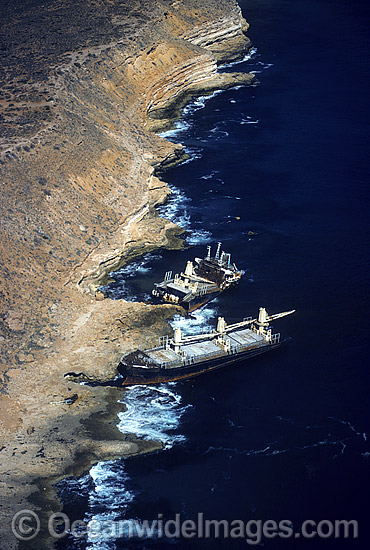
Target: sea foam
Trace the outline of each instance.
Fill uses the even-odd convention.
[[[133,433],[142,438],[148,440],[154,440],[162,442],[164,448],[169,449],[175,444],[185,440],[184,436],[175,432],[179,426],[181,418],[190,405],[182,405],[181,396],[175,391],[176,383],[168,383],[155,386],[134,386],[130,387],[126,390],[122,401],[126,406],[126,410],[119,414],[120,421],[117,427],[124,433]]]

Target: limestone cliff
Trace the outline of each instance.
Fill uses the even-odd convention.
[[[1,145],[2,200],[1,205],[1,295],[0,340],[5,382],[11,369],[33,362],[38,351],[49,347],[60,332],[58,325],[65,317],[71,302],[83,301],[79,291],[94,287],[105,273],[129,257],[156,246],[181,246],[172,236],[177,230],[171,223],[158,217],[152,206],[164,200],[169,192],[166,185],[154,176],[155,169],[178,159],[183,153],[181,148],[162,139],[149,130],[164,125],[183,101],[200,91],[253,82],[253,75],[217,74],[217,59],[234,58],[243,54],[250,44],[244,33],[247,26],[234,0],[208,2],[191,0],[181,1],[50,1],[39,7],[10,3],[3,6],[3,17],[1,111],[2,132]]]
[[[182,230],[156,214],[155,205],[164,201],[169,193],[168,186],[158,178],[159,171],[182,157],[183,149],[161,138],[152,131],[170,125],[184,101],[199,92],[255,82],[254,76],[236,73],[217,74],[217,62],[242,56],[251,45],[244,33],[248,27],[235,0],[46,0],[40,4],[16,1],[2,3],[0,118],[2,131],[0,142],[1,191],[0,214],[1,233],[0,330],[2,393],[0,397],[0,434],[4,442],[1,457],[16,490],[11,491],[16,501],[24,483],[29,487],[37,473],[63,471],[65,452],[56,443],[40,467],[36,458],[37,444],[50,430],[50,424],[62,420],[67,411],[62,399],[72,389],[62,375],[71,370],[111,376],[121,352],[139,338],[148,343],[153,341],[151,324],[156,323],[158,332],[166,331],[165,319],[173,313],[173,308],[129,304],[97,299],[95,289],[107,272],[136,255],[157,247],[180,247],[182,242],[176,237]],[[87,414],[90,389],[81,387],[75,414]],[[12,436],[33,442],[26,456],[12,450]],[[27,483],[17,471],[22,472],[31,464]],[[70,462],[78,448],[77,443],[70,457]]]

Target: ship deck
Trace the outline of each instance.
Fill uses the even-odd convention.
[[[178,285],[173,282],[162,282],[157,285],[157,289],[158,288],[165,290],[175,291],[177,293],[181,294],[185,296],[189,291],[189,288],[185,288]]]
[[[189,344],[182,346],[182,350],[186,352],[189,357],[193,357],[195,358],[202,357],[209,354],[213,354],[219,352],[221,353],[223,350],[217,343],[213,341],[205,341],[201,341]]]
[[[191,358],[195,362],[202,360],[208,356],[226,355],[226,352],[217,342],[215,338],[213,339],[196,341],[182,344],[180,349],[185,353],[187,358]],[[249,329],[243,329],[228,333],[226,338],[230,339],[231,348],[245,349],[249,347],[257,347],[266,345],[266,341],[264,337],[255,333]],[[162,347],[144,351],[146,355],[153,361],[158,364],[170,364],[175,367],[182,363],[182,357],[169,347]]]
[[[262,336],[249,329],[244,329],[235,331],[228,333],[228,336],[231,340],[231,345],[241,346],[245,346],[257,344],[261,344],[265,342],[265,338]]]
[[[146,350],[145,352],[148,357],[156,362],[160,364],[174,361],[178,361],[180,360],[180,356],[173,351],[172,349],[168,348],[158,348],[160,349]]]
[[[157,284],[156,287],[158,289],[169,291],[185,295],[189,293],[191,290],[190,286],[181,286],[172,281],[168,281]],[[218,289],[217,285],[215,283],[200,279],[199,280],[207,292]]]

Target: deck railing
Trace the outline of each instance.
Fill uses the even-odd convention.
[[[254,344],[247,344],[235,346],[231,347],[229,351],[226,352],[222,350],[214,352],[210,352],[197,357],[193,355],[180,358],[168,362],[164,362],[160,364],[161,368],[169,369],[175,366],[178,366],[181,360],[182,367],[183,366],[194,364],[203,361],[212,357],[217,357],[222,356],[226,357],[230,355],[234,355],[238,354],[242,352],[256,349],[279,343],[280,341],[280,333],[272,335],[271,343],[266,342],[261,345],[261,342],[257,342]]]

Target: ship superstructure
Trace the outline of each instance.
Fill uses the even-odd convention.
[[[280,347],[280,333],[273,334],[270,322],[291,314],[294,310],[269,316],[264,307],[260,308],[258,318],[247,318],[236,324],[227,325],[223,317],[219,317],[216,330],[203,334],[184,336],[180,328],[175,328],[173,338],[161,338],[158,347],[143,350],[139,349],[135,351],[124,355],[119,363],[118,370],[122,378],[122,385],[152,384],[183,379],[191,377],[226,366]]]
[[[221,251],[221,243],[218,243],[217,249],[214,257],[211,257],[211,247],[207,246],[207,255],[203,258],[196,258],[192,261],[187,262],[184,272],[172,276],[172,271],[168,271],[165,275],[164,280],[160,283],[155,283],[155,287],[152,292],[153,296],[160,298],[162,301],[181,305],[184,309],[190,312],[200,307],[214,298],[225,290],[235,285],[239,282],[244,271],[238,270],[234,263],[231,263],[231,254]]]

